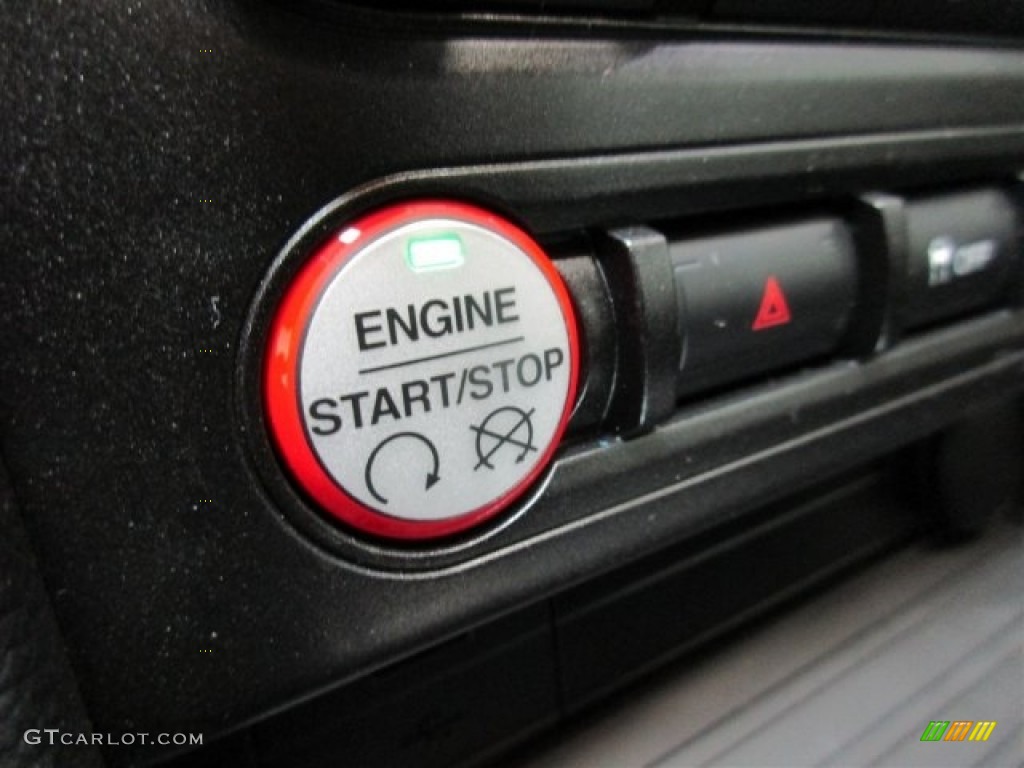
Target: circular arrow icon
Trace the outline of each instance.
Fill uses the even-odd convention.
[[[439,471],[439,454],[433,443],[425,436],[416,432],[401,432],[390,436],[378,444],[371,453],[366,464],[364,477],[366,486],[372,496],[379,502],[386,505],[389,501],[378,492],[373,483],[372,470],[375,461],[379,453],[390,443],[403,438],[411,439],[422,442],[430,451],[432,458],[432,470],[426,474],[424,491],[428,491],[440,480]]]

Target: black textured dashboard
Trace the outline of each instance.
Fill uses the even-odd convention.
[[[906,251],[903,200],[982,187],[1015,196],[1024,159],[1024,53],[1015,42],[808,29],[746,28],[617,17],[540,19],[498,14],[418,17],[333,6],[191,1],[168,5],[103,1],[88,6],[19,3],[3,12],[3,254],[0,288],[2,458],[89,715],[99,731],[203,731],[210,740],[479,625],[700,536],[934,435],[964,415],[1018,396],[1024,382],[1024,335],[1019,268],[1009,273],[998,299],[942,324],[914,329],[900,317]],[[538,238],[573,285],[605,286],[611,299],[577,300],[591,314],[590,385],[554,465],[514,513],[471,535],[416,547],[373,541],[327,522],[289,481],[267,440],[259,398],[259,359],[272,305],[308,249],[344,222],[385,203],[429,195],[469,201],[500,212]],[[624,263],[603,237],[623,226],[651,226],[673,237],[825,211],[849,223],[866,269],[856,289],[864,320],[834,353],[679,400],[658,355],[630,356],[658,334],[628,313],[615,276]],[[911,528],[880,519],[878,537],[864,536],[864,553],[897,539]],[[622,425],[637,402],[661,415],[633,432]],[[115,764],[153,758],[148,750],[121,748],[106,755]]]

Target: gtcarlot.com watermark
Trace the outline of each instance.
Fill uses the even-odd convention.
[[[31,745],[44,745],[121,746],[148,745],[201,746],[203,742],[203,734],[187,733],[152,733],[146,732],[130,733],[79,733],[51,728],[25,730],[23,737],[25,743]]]

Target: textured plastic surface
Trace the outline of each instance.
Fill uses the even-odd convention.
[[[924,541],[899,552],[809,602],[702,656],[651,675],[646,683],[551,742],[501,764],[503,768],[558,768],[589,765],[670,767],[704,765],[866,766],[1020,766],[1024,721],[1019,688],[1024,665],[1024,622],[1019,587],[1022,576],[1021,531],[1003,523],[969,546],[938,549]],[[996,722],[987,742],[921,742],[921,737],[931,721]]]
[[[742,24],[747,32],[765,27],[769,32],[795,34],[840,28],[845,36],[888,37],[896,33],[926,38],[940,34],[952,39],[1024,37],[1024,10],[1017,1],[993,0],[843,0],[428,0],[418,3],[408,0],[390,0],[374,3],[369,0],[354,0],[359,4],[377,9],[384,8],[405,13],[418,12],[421,17],[437,11],[447,12],[449,22],[466,16],[517,25],[535,24],[562,25],[580,24],[610,26],[628,24],[634,29],[698,33],[719,30],[718,24],[734,33],[736,25]],[[330,0],[307,0],[309,9],[330,14]]]
[[[89,709],[99,730],[226,730],[654,550],[943,426],[970,403],[984,403],[1020,389],[1024,319],[1004,311],[906,342],[888,356],[760,386],[680,411],[648,436],[624,443],[599,432],[564,448],[539,493],[525,500],[515,523],[445,548],[373,549],[352,541],[319,518],[283,477],[261,421],[258,370],[270,301],[295,272],[288,248],[317,242],[343,221],[399,197],[446,194],[483,203],[539,235],[765,205],[857,196],[870,190],[1000,177],[1024,161],[1024,54],[1011,50],[751,38],[636,36],[621,27],[522,27],[440,20],[412,23],[356,13],[328,22],[271,4],[186,2],[126,6],[111,0],[82,6],[15,3],[5,12],[1,40],[11,86],[0,90],[0,109],[10,122],[0,146],[5,177],[0,398],[4,457]],[[287,238],[326,205],[309,229]]]
[[[923,445],[916,457],[918,495],[924,506],[932,512],[932,528],[937,538],[956,542],[978,533],[993,519],[1024,511],[1024,418],[1019,403],[1011,402],[972,414]]]
[[[666,661],[743,622],[785,596],[907,538],[916,527],[917,510],[896,502],[883,472],[850,480],[834,480],[830,491],[777,507],[745,523],[732,537],[652,558],[655,567],[636,567],[595,580],[555,599],[556,625],[562,654],[561,677],[567,709],[576,710]]]
[[[222,765],[243,768],[279,768],[354,765],[364,768],[390,768],[399,764],[438,768],[480,762],[480,757],[500,751],[507,743],[555,722],[559,715],[559,701],[556,647],[547,604],[537,604],[491,623],[485,628],[465,633],[389,668],[322,695],[162,765],[172,768],[217,768]]]
[[[668,657],[703,644],[772,607],[782,594],[792,598],[825,578],[905,539],[917,526],[916,510],[896,503],[882,472],[832,479],[826,492],[819,488],[692,541],[671,548],[478,629],[390,668],[297,706],[174,763],[175,768],[200,768],[229,756],[252,755],[246,766],[335,765],[339,759],[363,766],[477,764],[481,756],[567,718],[595,695],[623,684]],[[755,572],[757,579],[736,578]]]
[[[873,0],[854,0],[847,2],[836,0],[716,0],[712,9],[712,16],[733,20],[779,22],[818,23],[844,23],[848,24],[867,21],[874,5]]]
[[[0,763],[7,768],[98,768],[102,763],[99,750],[91,745],[61,743],[61,734],[90,733],[90,723],[74,680],[48,595],[40,578],[5,469],[0,465],[0,585],[0,743]]]

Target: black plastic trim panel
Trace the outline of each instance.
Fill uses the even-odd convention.
[[[0,92],[0,110],[12,123],[0,146],[5,177],[0,378],[3,455],[87,705],[98,731],[227,731],[701,531],[935,431],[978,406],[1020,391],[1024,377],[1024,316],[999,310],[953,327],[908,337],[883,354],[787,375],[688,405],[648,434],[626,443],[609,434],[585,434],[566,447],[545,481],[518,511],[478,537],[429,548],[382,551],[327,525],[290,487],[266,442],[253,377],[268,306],[310,246],[349,217],[390,200],[427,194],[466,198],[506,214],[540,238],[700,215],[803,204],[850,206],[868,192],[1012,181],[1024,165],[1024,52],[915,43],[734,38],[555,27],[529,36],[506,27],[391,24],[369,13],[335,25],[264,3],[124,3],[106,0],[84,5],[13,4],[3,28],[12,86]]]

